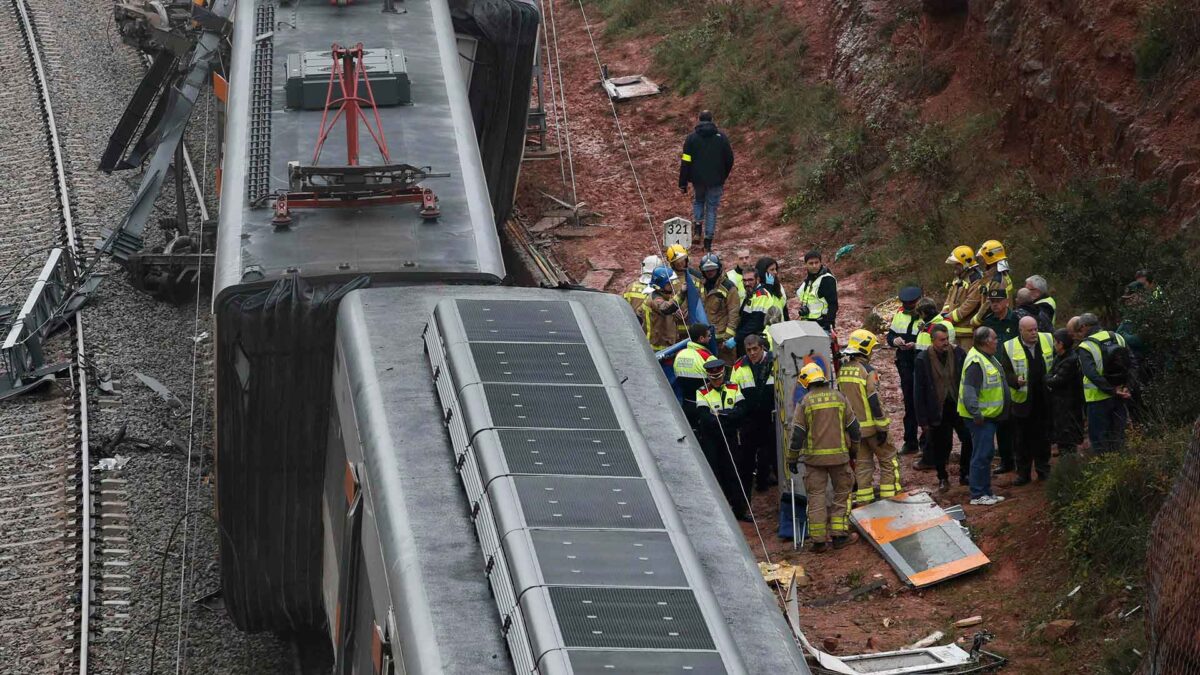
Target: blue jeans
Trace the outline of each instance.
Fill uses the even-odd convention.
[[[703,219],[704,227],[704,237],[710,239],[714,238],[715,232],[718,207],[723,193],[723,185],[705,186],[698,184],[693,184],[693,220],[698,225]]]
[[[1093,452],[1099,454],[1123,450],[1124,444],[1125,429],[1128,422],[1128,410],[1124,400],[1118,397],[1114,396],[1105,400],[1086,403],[1088,434]]]
[[[972,441],[972,450],[969,479],[971,499],[993,494],[991,485],[992,463],[996,448],[996,442],[997,423],[985,419],[982,424],[976,424],[973,419],[964,419],[965,423],[970,432]]]

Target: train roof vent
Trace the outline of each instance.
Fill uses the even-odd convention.
[[[485,565],[518,673],[680,673],[713,675],[746,672],[718,606],[610,364],[598,334],[581,304],[565,301],[447,299],[436,306],[425,339],[443,411],[455,448],[454,458],[474,513]]]

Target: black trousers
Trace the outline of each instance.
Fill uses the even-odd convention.
[[[997,452],[1002,467],[1012,467],[1015,463],[1014,450],[1015,432],[1017,421],[1010,417],[998,424],[996,444],[997,442]]]
[[[1031,408],[1030,417],[1013,420],[1014,436],[1013,440],[1016,471],[1019,477],[1030,478],[1034,469],[1040,477],[1048,476],[1050,469],[1050,452],[1049,421],[1045,415],[1045,406]]]
[[[955,406],[954,415],[955,422],[954,430],[958,437],[960,442],[960,450],[959,473],[960,478],[969,479],[973,444],[972,438],[965,419],[958,415],[957,410]]]
[[[711,429],[710,425],[706,424],[701,445],[709,464],[722,491],[734,514],[738,516],[745,514],[748,508],[744,495],[750,495],[748,485],[743,485],[739,480],[739,474],[744,482],[752,476],[753,460],[752,455],[748,468],[744,468],[747,463],[738,440],[736,431],[726,426],[724,441],[720,432]]]
[[[943,406],[941,424],[930,427],[926,439],[928,452],[925,458],[936,468],[938,479],[947,480],[949,476],[947,470],[946,465],[952,450],[953,438],[956,428],[961,426],[961,418],[958,414],[956,402],[950,397]]]
[[[743,452],[747,457],[748,464],[755,477],[757,484],[765,488],[770,484],[769,478],[776,473],[777,462],[775,442],[775,427],[772,415],[769,411],[766,415],[756,415],[746,420],[741,429],[740,438]],[[743,475],[743,483],[747,480]]]
[[[911,361],[896,361],[896,367],[899,375],[904,405],[904,418],[903,422],[904,432],[904,443],[914,449],[918,446],[918,427],[915,410],[915,364]]]

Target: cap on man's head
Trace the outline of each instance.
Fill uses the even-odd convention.
[[[699,122],[712,122],[713,118],[712,112],[708,110],[704,110],[699,113]]]
[[[712,359],[704,363],[705,370],[711,373],[718,371],[723,371],[727,364],[720,357],[715,359]]]
[[[900,289],[898,296],[900,301],[904,303],[915,302],[921,298],[922,292],[920,288],[916,286],[907,286]]]
[[[990,288],[987,295],[989,301],[994,300],[1000,300],[1007,299],[1007,294],[1005,288]]]

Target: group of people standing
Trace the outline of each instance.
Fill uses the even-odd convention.
[[[971,504],[992,505],[1005,499],[993,491],[991,476],[1015,472],[1014,487],[1049,476],[1052,444],[1062,453],[1072,453],[1083,443],[1085,420],[1092,450],[1099,453],[1120,449],[1124,438],[1133,359],[1121,335],[1103,330],[1096,315],[1086,314],[1071,318],[1062,329],[1054,330],[1057,305],[1043,276],[1029,276],[1023,287],[1015,290],[1003,245],[993,239],[974,252],[967,246],[957,246],[946,261],[956,269],[941,311],[914,286],[901,291],[902,308],[894,317],[887,339],[897,348],[897,365],[905,401],[905,441],[901,453],[922,453],[914,469],[937,471],[940,490],[950,489],[947,463],[955,434],[960,440],[959,484],[970,486]],[[991,466],[998,453],[999,466]]]

